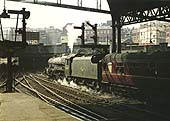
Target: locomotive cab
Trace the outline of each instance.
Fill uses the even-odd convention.
[[[71,67],[73,66],[71,66],[73,58],[77,55],[76,54],[72,54],[68,56],[65,60],[65,75],[67,79],[70,75],[71,77],[72,69]]]
[[[71,75],[71,62],[70,58],[67,58],[65,61],[65,74],[66,78]]]

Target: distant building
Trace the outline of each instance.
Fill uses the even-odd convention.
[[[97,34],[98,44],[110,44],[110,43],[112,40],[112,29],[111,24],[112,26],[112,21],[107,21],[106,23],[102,23],[97,26]],[[85,39],[86,43],[94,43],[94,39],[93,41],[92,36],[94,36],[94,32],[91,27],[87,26],[86,25],[85,34]],[[122,41],[128,40],[131,36],[129,35],[130,33],[129,28],[122,28],[122,36],[121,34]]]
[[[51,26],[52,27],[46,28],[37,29],[38,32],[39,30],[40,34],[40,43],[44,43],[46,45],[55,45],[61,43],[61,39],[60,39],[62,31],[62,30],[55,28]]]
[[[42,43],[45,45],[55,45],[61,43],[61,36],[62,30],[55,28],[51,26],[52,27],[46,28],[30,28],[28,27],[26,31],[27,31],[26,36],[26,37],[28,44],[34,44],[32,45]],[[22,37],[21,34],[16,34],[15,33],[15,28],[11,27],[9,29],[9,27],[7,28],[3,28],[3,35],[4,39],[12,41],[15,41],[15,35],[16,35],[16,40],[18,41],[22,41]],[[2,33],[0,33],[0,40],[2,40]]]
[[[15,41],[15,28],[13,27],[3,27],[3,32],[4,33],[0,32],[0,40],[2,40],[2,33],[5,40]],[[22,39],[21,34],[17,34],[16,37],[17,42],[18,41],[22,41]]]
[[[112,29],[111,25],[112,23],[111,21],[107,21],[107,23],[103,23],[97,26],[97,34],[98,44],[110,44],[110,43],[112,40]],[[122,43],[124,42],[128,42],[129,44],[129,40],[132,44],[132,31],[131,29],[127,27],[128,28],[122,28],[121,31],[121,37]],[[86,25],[85,34],[85,39],[86,43],[94,43],[94,40],[91,38],[94,34],[94,32],[91,27],[87,26]]]
[[[166,44],[167,42],[170,47],[170,24],[167,24],[166,27]]]
[[[134,28],[122,27],[121,32],[121,42],[127,44],[131,44],[133,43],[141,45],[157,45],[160,43],[168,43],[170,46],[170,23],[166,22],[158,21],[151,21],[149,22],[141,23],[139,28]],[[67,27],[68,25],[72,25],[72,23],[67,23],[63,28],[62,30],[56,28],[52,26],[48,28],[27,28],[27,42],[30,44],[37,44],[42,43],[45,45],[55,45],[63,43],[68,43]],[[102,44],[106,45],[107,44],[109,45],[112,40],[112,29],[111,24],[112,26],[112,21],[108,21],[105,23],[98,24],[97,29],[97,34],[98,44]],[[4,39],[12,41],[15,41],[15,27],[9,27],[7,28],[3,28],[3,35]],[[86,25],[85,28],[85,44],[94,43],[92,36],[94,36],[94,32],[90,26]],[[22,35],[17,33],[16,40],[18,41],[22,41]],[[80,38],[77,38],[77,42],[74,44],[81,44],[81,42]],[[0,40],[2,40],[2,33],[0,33]]]
[[[143,24],[141,24],[139,30],[140,28],[140,37],[139,41],[140,39],[139,44],[142,45],[146,45],[151,44],[158,45],[160,43],[165,43],[166,41],[166,24],[168,23],[157,21],[150,21],[152,22],[147,22]]]
[[[124,43],[130,44],[133,43],[132,38],[132,29],[131,29],[127,27],[126,28],[122,28],[121,31],[121,42]]]
[[[105,26],[101,25],[103,26],[98,26],[97,29],[97,34],[98,44],[109,44],[110,40],[112,40],[112,28],[109,26]],[[85,39],[86,43],[94,43],[94,39],[93,41],[92,36],[94,36],[94,32],[90,27],[86,27],[85,32]]]
[[[112,30],[111,23],[113,22],[109,21],[105,22],[107,23],[102,23],[97,26],[97,36],[98,44],[109,44],[110,42],[111,39],[112,41]],[[85,30],[85,42],[88,43],[94,43],[94,39],[91,37],[94,36],[94,32],[90,26],[86,25]]]
[[[132,28],[131,32],[132,30],[131,36],[132,34],[132,39],[133,43],[139,44],[140,42],[140,32],[139,28]]]
[[[34,33],[38,32],[39,34],[39,40],[37,44],[42,43],[45,45],[55,45],[59,43],[61,43],[60,38],[62,31],[59,29],[55,28],[52,26],[48,27],[50,28],[27,28],[27,32],[36,32]],[[34,43],[36,42],[34,41],[33,41]]]

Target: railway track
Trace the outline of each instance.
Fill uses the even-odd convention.
[[[48,88],[42,84],[31,75],[29,76],[25,76],[23,77],[26,84],[18,80],[15,80],[19,83],[25,88],[32,92],[35,95],[46,102],[55,106],[58,108],[59,108],[66,111],[67,112],[76,116],[84,120],[89,120],[87,121],[95,120],[93,121],[107,120],[106,118],[99,115],[80,106],[64,98],[58,94]],[[16,89],[20,91],[18,88]],[[31,83],[29,82],[31,80]],[[27,80],[29,79],[29,81]],[[34,81],[34,85],[33,83]],[[36,83],[38,84],[35,84]]]
[[[22,79],[18,80],[16,78],[17,84],[29,90],[28,92],[24,90],[22,91],[17,86],[16,90],[21,92],[27,92],[30,96],[30,94],[38,97],[50,104],[52,104],[63,110],[67,111],[68,113],[73,114],[80,118],[84,120],[96,120],[100,121],[100,120],[121,121],[169,121],[170,119],[169,117],[160,114],[143,107],[146,105],[140,104],[132,103],[130,104],[120,100],[121,101],[114,101],[110,99],[102,99],[101,97],[88,95],[88,93],[82,92],[78,90],[56,84],[55,82],[50,82],[47,78],[47,77],[40,74],[26,74],[28,75],[24,75]]]
[[[44,77],[41,77],[38,75],[33,76],[37,79],[39,79],[41,82],[42,83],[44,84],[53,90],[56,90],[60,92],[69,96],[71,96],[70,98],[72,97],[74,100],[74,98],[77,99],[73,101],[75,101],[80,104],[103,104],[110,101],[110,98],[104,98],[99,96],[99,94],[96,94],[94,93],[90,95],[90,94],[75,88],[74,89],[70,87],[66,86],[60,85],[56,82],[48,81],[48,78]]]

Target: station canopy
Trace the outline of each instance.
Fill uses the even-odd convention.
[[[112,16],[113,14],[120,15],[124,15],[128,13],[128,12],[137,11],[142,11],[156,8],[162,6],[170,6],[170,0],[107,0],[109,5]]]

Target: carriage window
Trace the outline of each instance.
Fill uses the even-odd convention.
[[[124,67],[123,63],[117,63],[116,68],[116,73],[118,73],[123,74],[124,72]]]

